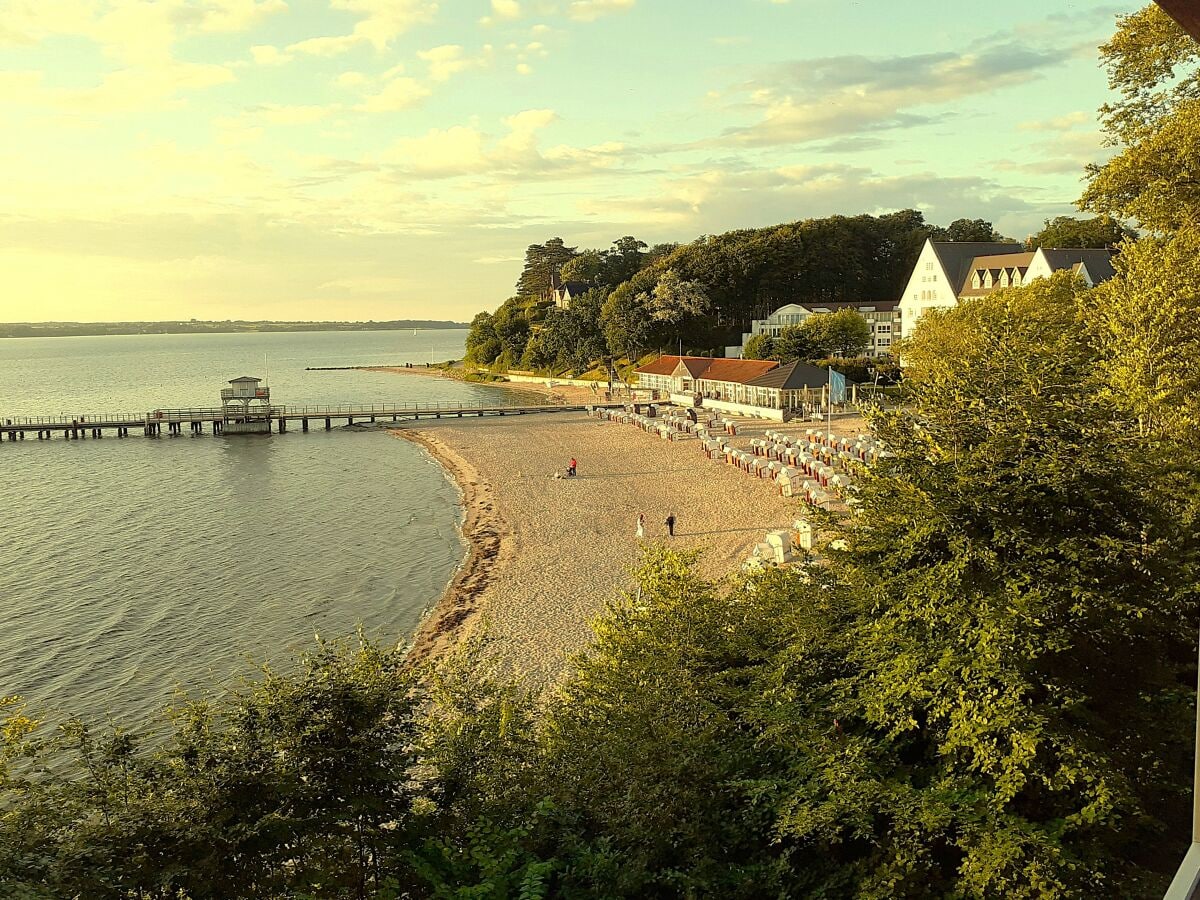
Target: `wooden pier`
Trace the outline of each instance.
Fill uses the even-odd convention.
[[[148,437],[195,435],[206,433],[223,434],[230,415],[225,407],[190,409],[161,409],[146,413],[81,415],[77,417],[23,417],[0,420],[0,442],[30,439],[47,440],[57,437],[69,440],[104,437],[106,433],[123,438],[137,431]],[[335,426],[430,419],[541,414],[585,411],[590,407],[622,407],[622,403],[605,403],[554,405],[525,405],[441,403],[409,403],[327,406],[271,406],[266,413],[267,426],[281,434],[292,428],[307,432],[312,427],[330,430]]]

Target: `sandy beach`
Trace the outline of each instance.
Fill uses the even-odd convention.
[[[545,687],[563,671],[568,657],[588,645],[591,620],[631,585],[630,571],[638,559],[636,520],[639,512],[646,514],[646,541],[702,551],[701,571],[717,578],[739,567],[769,530],[787,527],[804,512],[802,501],[782,497],[774,486],[704,456],[695,438],[669,442],[630,426],[590,419],[583,413],[565,412],[552,415],[422,422],[394,432],[425,447],[458,483],[465,499],[464,534],[471,549],[467,560],[441,602],[430,612],[415,638],[412,656],[418,660],[435,656],[482,627],[503,665],[531,688]],[[742,445],[779,423],[750,423],[734,442]],[[579,477],[555,479],[573,456],[579,461]],[[663,522],[668,512],[677,516],[676,537],[668,539]],[[849,434],[862,427],[859,419],[841,421],[837,430]],[[802,431],[808,423],[796,422],[785,429]]]

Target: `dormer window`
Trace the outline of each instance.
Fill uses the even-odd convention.
[[[972,287],[975,289],[980,289],[982,286],[982,279],[980,270],[976,270],[973,274],[972,279]]]

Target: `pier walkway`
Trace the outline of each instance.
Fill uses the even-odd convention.
[[[329,430],[336,426],[388,421],[397,422],[422,419],[473,416],[503,416],[585,411],[590,407],[623,407],[620,402],[558,405],[515,405],[488,403],[469,404],[450,402],[406,402],[325,406],[273,406],[256,410],[256,418],[265,416],[268,431],[272,422],[279,433],[285,433],[291,425],[307,432],[311,425]],[[101,438],[107,431],[123,438],[135,430],[148,437],[181,435],[185,429],[192,434],[204,433],[206,424],[213,435],[223,433],[225,424],[231,421],[228,407],[186,409],[159,409],[145,413],[110,413],[73,417],[53,416],[0,418],[0,442],[24,440],[28,435],[44,441],[57,435],[66,439]]]

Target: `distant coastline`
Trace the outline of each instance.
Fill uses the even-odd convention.
[[[0,338],[92,336],[155,334],[302,332],[422,330],[467,329],[468,323],[436,320],[406,320],[351,322],[274,321],[264,320],[193,320],[148,322],[68,322],[0,323]]]

